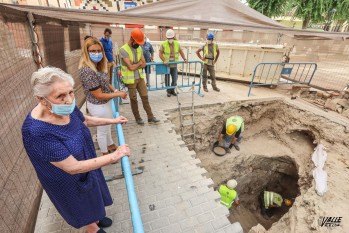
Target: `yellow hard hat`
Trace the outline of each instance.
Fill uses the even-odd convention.
[[[291,201],[293,200],[288,199],[284,199],[284,202],[286,206],[291,206],[293,202]]]
[[[226,134],[230,136],[234,134],[235,133],[237,128],[234,124],[230,124],[226,129]]]

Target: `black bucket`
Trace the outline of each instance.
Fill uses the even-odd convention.
[[[219,145],[219,141],[215,141],[217,142],[213,143],[212,150],[217,156],[223,156],[227,153],[225,148]]]

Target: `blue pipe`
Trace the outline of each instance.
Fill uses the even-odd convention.
[[[144,233],[143,225],[141,217],[136,194],[130,164],[128,156],[124,156],[121,160],[122,169],[125,180],[128,197],[133,227],[134,233]],[[120,124],[116,124],[116,129],[118,138],[119,146],[120,146],[125,144],[125,140],[123,132],[122,125]],[[119,105],[119,97],[113,99],[112,110],[115,118],[121,116],[117,110]],[[115,76],[116,76],[115,68],[112,77],[112,82],[115,87],[119,85],[115,85],[117,81]]]

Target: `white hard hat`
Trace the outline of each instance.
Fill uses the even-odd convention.
[[[175,33],[172,29],[168,29],[166,32],[166,38],[174,38],[175,34]]]
[[[234,179],[232,179],[227,182],[227,187],[230,189],[234,189],[237,185],[237,181]]]

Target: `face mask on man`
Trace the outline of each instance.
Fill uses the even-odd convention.
[[[94,62],[98,63],[99,62],[103,59],[103,54],[101,53],[89,53],[90,59]]]
[[[212,44],[212,40],[207,40],[207,44]]]
[[[139,44],[132,44],[132,46],[135,50],[136,49],[139,47]]]
[[[76,103],[74,98],[73,102],[70,104],[54,104],[47,99],[45,98],[50,104],[51,102],[51,107],[50,112],[57,115],[62,116],[68,116],[74,111]]]

